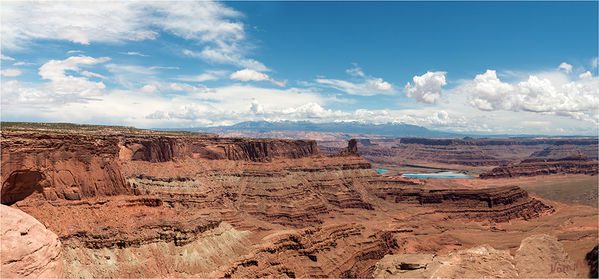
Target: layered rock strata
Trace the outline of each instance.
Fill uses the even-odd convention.
[[[598,161],[589,159],[589,158],[583,155],[575,155],[559,159],[527,159],[516,164],[512,164],[495,168],[488,172],[479,175],[479,177],[483,179],[494,178],[504,178],[526,176],[531,176],[555,174],[575,174],[598,175]]]
[[[476,190],[433,190],[408,182],[389,179],[378,175],[358,152],[356,140],[350,141],[347,148],[335,155],[323,155],[313,141],[217,138],[205,135],[183,137],[142,135],[136,136],[47,134],[2,132],[2,203],[16,206],[36,218],[58,235],[63,244],[68,277],[152,277],[156,276],[233,277],[275,276],[302,277],[370,277],[376,261],[397,248],[393,232],[377,225],[375,229],[355,222],[390,218],[400,213],[414,219],[427,213],[448,217],[453,216],[496,222],[532,218],[552,210],[517,187]]]
[[[538,217],[544,213],[554,211],[551,207],[546,205],[540,201],[529,196],[527,192],[516,186],[509,186],[493,188],[471,190],[467,189],[443,190],[401,187],[397,187],[392,183],[388,183],[383,187],[379,187],[374,191],[378,197],[386,200],[390,200],[396,203],[407,203],[433,209],[425,214],[439,213],[476,220],[490,220],[496,222],[505,222],[514,219],[528,219]]]
[[[78,200],[82,198],[98,196],[128,194],[132,193],[122,174],[118,158],[119,150],[117,137],[25,133],[2,133],[2,156],[1,167],[2,185],[1,196],[2,204],[11,204],[24,199],[32,195],[45,200],[55,200],[59,199]]]

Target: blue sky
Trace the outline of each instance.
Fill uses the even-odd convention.
[[[359,121],[373,123],[402,122],[447,131],[526,134],[596,134],[599,117],[599,80],[597,76],[598,26],[598,2],[208,2],[180,1],[172,3],[154,1],[129,3],[89,2],[62,3],[6,2],[2,3],[2,81],[2,120],[64,122],[128,125],[140,127],[185,127],[223,125],[249,120]]]

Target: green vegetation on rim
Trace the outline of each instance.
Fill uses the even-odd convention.
[[[201,133],[186,131],[160,131],[145,129],[139,129],[134,127],[124,126],[89,125],[85,124],[61,123],[44,123],[22,122],[6,122],[2,121],[0,125],[2,132],[38,132],[60,134],[94,135],[147,135],[170,136],[201,137],[215,137],[215,134]]]

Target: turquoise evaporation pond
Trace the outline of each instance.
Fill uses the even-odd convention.
[[[404,177],[429,178],[470,178],[475,177],[475,176],[463,174],[461,173],[445,172],[441,172],[439,173],[433,173],[413,174],[403,174]]]
[[[380,174],[386,172],[387,172],[387,170],[381,169],[376,169],[376,171]]]

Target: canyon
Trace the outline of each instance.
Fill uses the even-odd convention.
[[[385,139],[372,136],[362,138],[358,140],[361,155],[377,168],[389,170],[386,175],[392,176],[406,173],[452,171],[476,175],[489,171],[493,168],[516,163],[526,160],[555,160],[575,156],[583,156],[595,161],[599,156],[598,149],[599,141],[592,137],[524,137],[502,138],[468,138],[470,137],[447,139],[412,138]],[[324,140],[318,142],[320,149],[327,154],[333,154],[343,147],[343,141],[333,140]]]
[[[166,132],[116,128],[60,129],[54,127],[2,129],[2,204],[34,218],[60,241],[61,273],[66,277],[233,277],[372,278],[379,261],[390,255],[413,253],[445,254],[487,244],[492,244],[494,249],[515,250],[525,238],[538,234],[552,234],[574,261],[582,260],[597,243],[597,209],[587,206],[569,205],[534,196],[518,186],[480,187],[441,187],[433,184],[379,175],[362,155],[362,141],[352,140],[326,154],[314,140],[225,138],[210,134]],[[582,266],[572,274],[586,276],[589,266]]]
[[[480,174],[480,178],[486,179],[491,178],[530,176],[554,174],[575,174],[598,175],[598,162],[580,154],[557,159],[528,159],[524,160],[519,163],[502,166],[492,169],[491,171]]]

